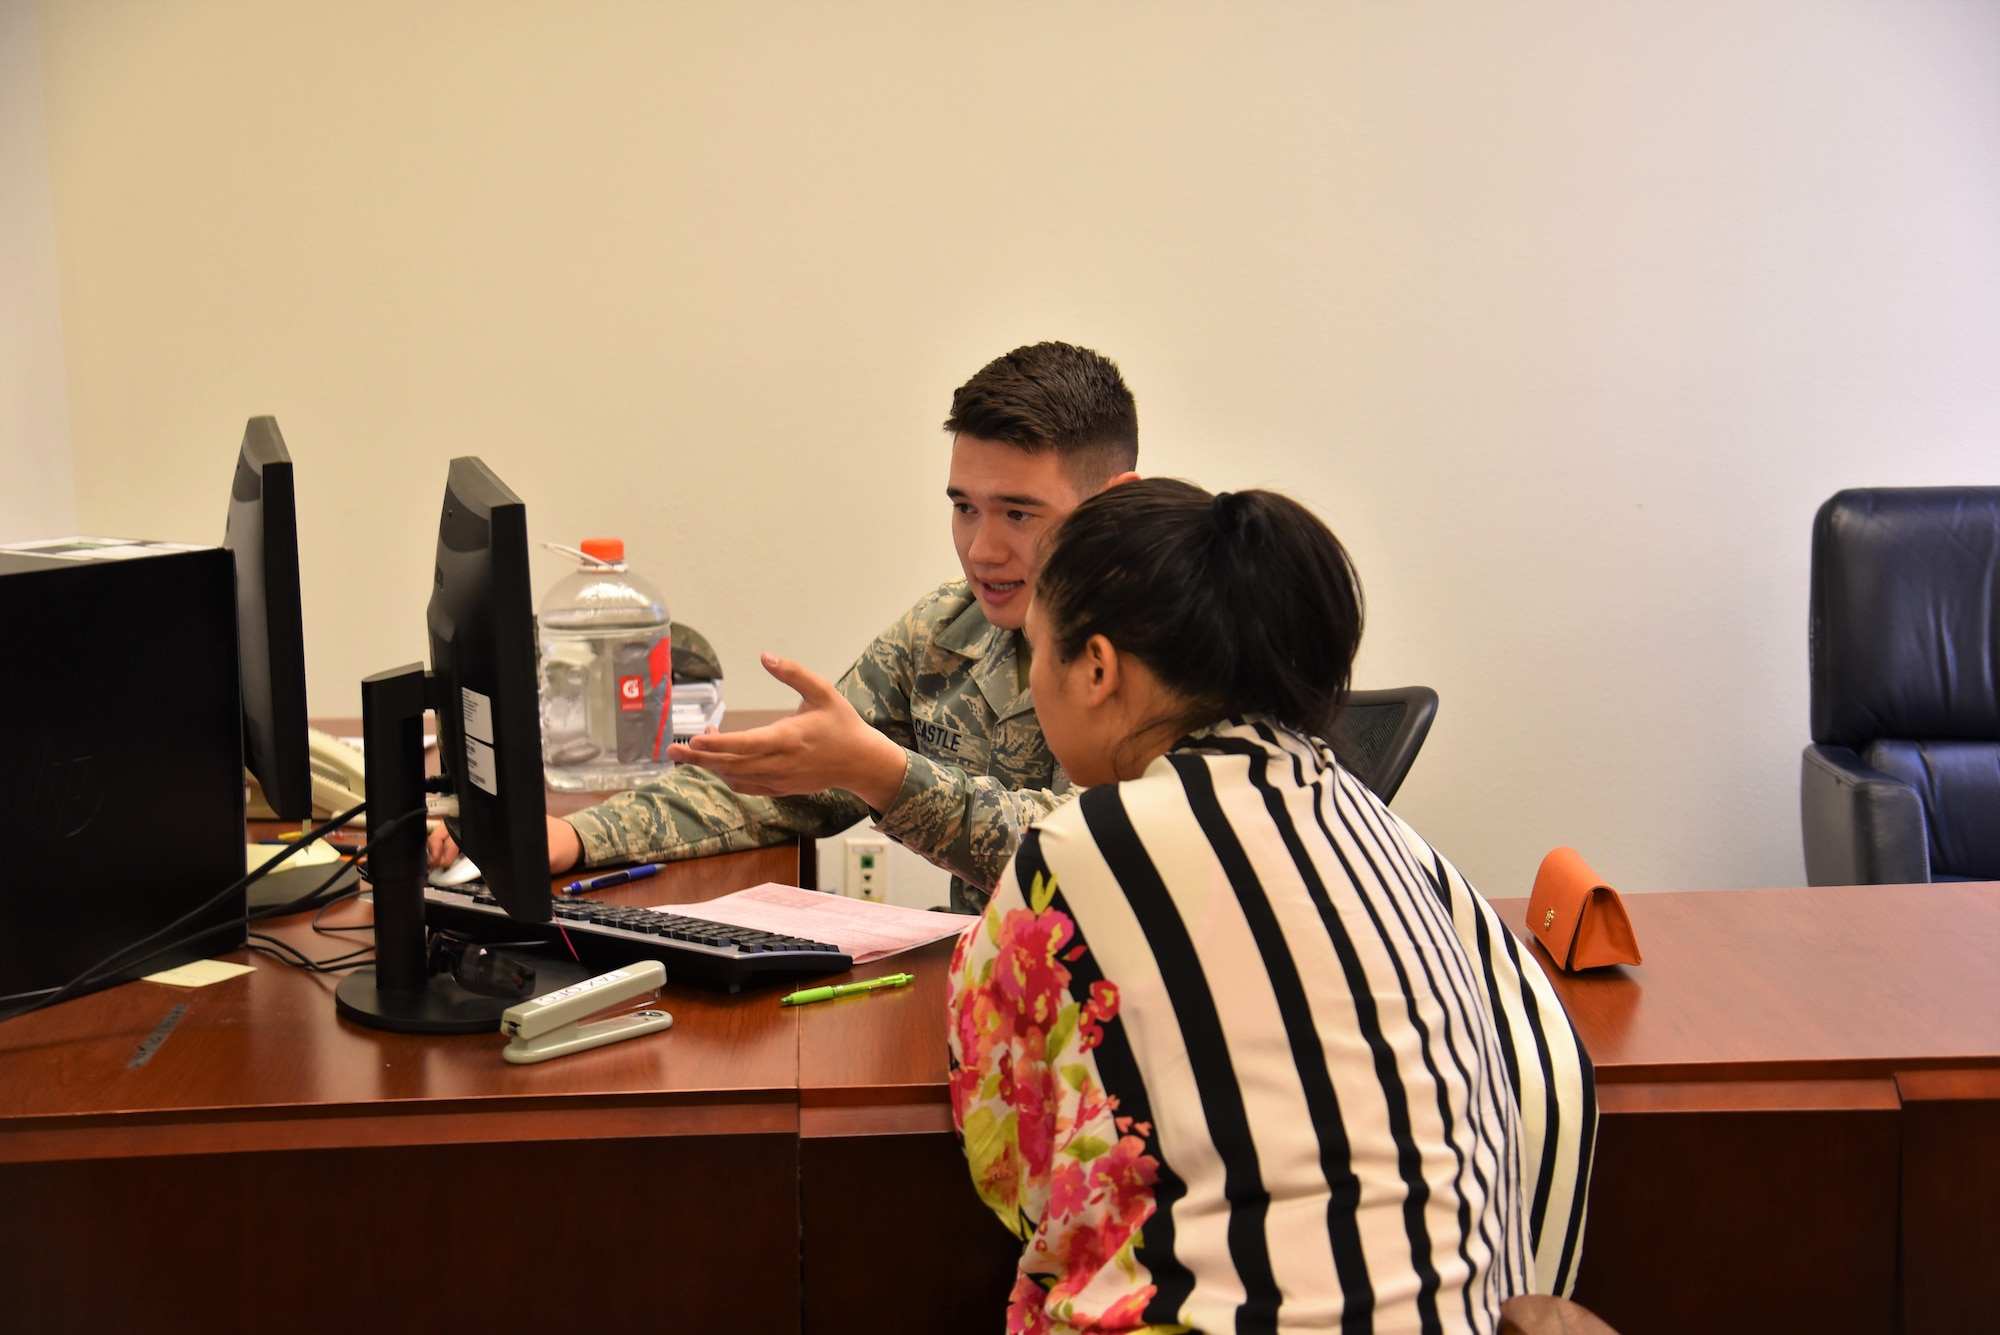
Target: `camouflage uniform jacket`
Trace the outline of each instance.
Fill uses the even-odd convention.
[[[691,857],[776,844],[795,837],[828,838],[873,813],[879,830],[952,874],[951,905],[957,911],[980,912],[1028,826],[1067,797],[1071,785],[1045,744],[1026,684],[1020,635],[989,624],[963,579],[945,584],[927,596],[873,642],[837,685],[862,718],[909,751],[903,786],[886,812],[874,813],[859,797],[840,789],[778,800],[738,795],[713,773],[684,765],[655,782],[568,817],[580,836],[586,865]]]

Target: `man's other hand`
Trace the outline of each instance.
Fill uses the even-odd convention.
[[[792,716],[761,728],[726,734],[712,730],[669,748],[670,760],[699,765],[717,774],[736,791],[751,796],[797,796],[836,787],[853,793],[879,813],[887,810],[901,788],[908,759],[905,750],[864,721],[831,682],[792,661],[767,653],[761,657],[766,670],[801,696],[801,704]]]
[[[546,818],[547,822],[550,873],[555,874],[570,870],[578,864],[582,855],[580,838],[575,828],[566,820],[552,816]]]
[[[427,860],[430,869],[439,870],[448,867],[458,860],[461,852],[443,822],[439,820],[430,827],[427,838]]]
[[[575,830],[567,821],[554,817],[546,817],[550,873],[554,874],[569,870],[577,864],[581,856],[580,839]],[[432,869],[443,869],[457,861],[462,853],[441,822],[429,832],[427,843],[428,864]]]

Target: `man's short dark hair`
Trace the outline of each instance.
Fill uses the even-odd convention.
[[[1044,342],[1017,348],[986,365],[954,393],[945,431],[1012,445],[1030,453],[1054,452],[1081,478],[1098,482],[1134,468],[1139,445],[1135,401],[1114,362],[1094,351],[1061,342]]]

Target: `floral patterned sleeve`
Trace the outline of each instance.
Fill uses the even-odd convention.
[[[1130,1332],[1182,1329],[1147,1325],[1142,1314],[1156,1290],[1134,1252],[1141,1226],[1152,1215],[1159,1162],[1147,1149],[1152,1127],[1118,1115],[1116,1097],[1105,1090],[1093,1053],[1120,1007],[1116,985],[1088,965],[1075,971],[1096,978],[1085,989],[1072,970],[1088,953],[1050,875],[1037,870],[1023,887],[1024,863],[1041,864],[1026,844],[1004,875],[981,919],[960,938],[954,956],[950,989],[951,1094],[954,1119],[979,1196],[1025,1244],[1007,1315],[1009,1335],[1059,1335],[1067,1331]]]

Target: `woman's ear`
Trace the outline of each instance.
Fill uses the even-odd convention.
[[[1073,669],[1084,673],[1084,701],[1091,708],[1100,707],[1116,695],[1122,684],[1123,669],[1117,649],[1103,634],[1091,636],[1078,655],[1078,660]]]

